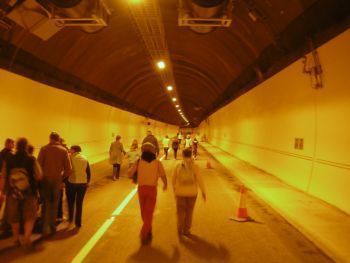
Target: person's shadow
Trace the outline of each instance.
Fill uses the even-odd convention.
[[[180,241],[189,251],[202,260],[203,260],[203,262],[207,261],[211,261],[215,260],[215,262],[230,262],[230,258],[231,256],[229,250],[224,246],[220,244],[216,246],[200,237],[192,234],[190,236],[186,237],[182,237],[181,236]]]
[[[170,256],[165,253],[161,250],[155,247],[149,246],[141,246],[138,251],[137,251],[133,254],[129,256],[127,262],[153,262],[151,263],[158,262],[165,262],[163,263],[170,262],[179,262],[180,258],[180,253],[178,247],[174,246],[173,249],[174,249],[172,255]]]

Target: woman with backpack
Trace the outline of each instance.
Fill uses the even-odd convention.
[[[191,234],[190,229],[192,224],[192,220],[193,212],[197,197],[198,192],[198,188],[200,188],[202,194],[202,198],[206,201],[206,194],[202,177],[199,171],[198,166],[194,164],[192,157],[192,152],[191,148],[187,148],[182,151],[183,159],[182,163],[178,164],[175,168],[172,180],[173,188],[175,195],[176,199],[176,203],[178,224],[178,232],[179,236],[185,235],[190,236]]]
[[[7,218],[11,226],[15,244],[20,245],[19,235],[20,229],[20,220],[21,214],[24,222],[24,236],[23,245],[29,249],[31,246],[31,234],[37,217],[38,201],[38,189],[37,184],[42,178],[42,173],[39,165],[35,158],[34,158],[27,153],[28,140],[24,138],[20,138],[16,143],[16,153],[5,160],[5,164],[2,168],[2,173],[0,184],[0,196],[3,190],[6,197],[6,212]]]

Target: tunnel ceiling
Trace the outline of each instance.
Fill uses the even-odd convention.
[[[233,23],[229,28],[219,28],[208,34],[196,33],[185,27],[178,27],[178,0],[159,0],[177,91],[184,111],[192,126],[196,126],[210,114],[255,86],[291,63],[308,51],[310,40],[317,47],[349,27],[350,0],[234,0]],[[77,28],[64,28],[45,42],[15,25],[9,30],[1,29],[1,67],[65,90],[136,113],[173,124],[182,125],[183,123],[160,80],[157,72],[149,59],[149,55],[132,21],[126,1],[106,0],[113,10],[109,26],[100,32],[89,34]],[[255,22],[248,14],[252,9],[258,17]]]

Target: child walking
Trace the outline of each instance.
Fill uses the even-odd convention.
[[[178,222],[178,232],[179,236],[184,235],[189,236],[191,235],[190,228],[191,230],[193,212],[197,197],[198,192],[198,188],[200,188],[204,202],[206,199],[206,194],[202,177],[199,172],[198,166],[194,164],[192,157],[192,152],[191,148],[187,148],[182,151],[183,159],[182,163],[178,164],[175,169],[172,180],[174,192],[176,197],[177,216]]]

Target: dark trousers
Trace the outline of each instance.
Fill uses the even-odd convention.
[[[58,219],[63,219],[63,188],[60,193],[59,201],[58,205],[57,218]]]
[[[43,181],[41,184],[41,189],[40,189],[42,200],[43,198],[43,207],[42,211],[43,219],[43,232],[46,234],[51,233],[49,232],[54,233],[56,230],[56,220],[58,209],[59,198],[61,189],[61,182],[59,181]]]
[[[164,147],[165,160],[166,158],[167,160],[168,154],[169,147],[168,149],[168,147]]]
[[[117,164],[113,164],[113,177],[116,177],[118,180],[119,178],[121,166],[121,164],[115,163]]]
[[[69,221],[73,223],[74,214],[74,210],[76,210],[75,217],[75,222],[76,226],[80,227],[81,226],[82,218],[82,210],[84,197],[87,189],[87,184],[78,184],[68,183],[67,186],[66,190],[68,203],[69,217]]]
[[[189,233],[192,223],[193,212],[196,201],[197,196],[187,197],[176,196],[177,217],[178,219],[178,231],[180,234],[184,234]]]
[[[175,159],[177,159],[177,154],[178,148],[173,148],[174,154]]]

